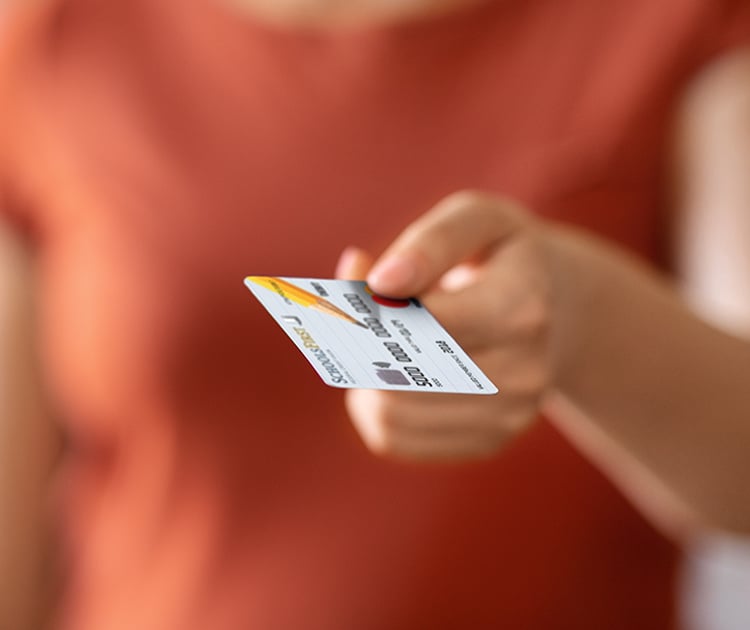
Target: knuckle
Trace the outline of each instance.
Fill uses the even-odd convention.
[[[391,455],[395,447],[395,439],[391,432],[375,422],[364,431],[360,432],[362,439],[369,450],[376,455]]]
[[[400,407],[395,397],[385,392],[366,390],[354,390],[347,398],[347,406],[354,425],[368,449],[376,454],[383,455],[393,454],[398,449],[398,437],[400,421]]]
[[[489,195],[480,191],[471,189],[465,189],[452,193],[439,202],[435,209],[438,216],[444,219],[459,219],[463,220],[484,221],[483,217],[487,214],[488,209],[492,208],[496,205]]]
[[[492,219],[502,216],[504,220],[511,219],[519,225],[530,225],[533,220],[533,215],[527,211],[515,201],[507,197],[501,196],[479,189],[468,188],[459,190],[447,196],[441,204],[445,207],[446,211],[463,211],[474,208],[483,216],[488,217],[490,226],[493,222]]]
[[[493,319],[495,328],[493,332],[496,338],[514,338],[520,341],[525,340],[535,340],[547,336],[552,326],[552,313],[547,298],[540,292],[531,292],[523,296],[510,308],[498,298]]]
[[[528,299],[520,310],[518,317],[518,324],[521,331],[534,336],[547,331],[551,324],[551,314],[549,305],[546,300],[541,295],[535,294]]]
[[[549,375],[549,371],[543,368],[541,364],[535,363],[533,367],[519,372],[518,377],[512,385],[512,395],[516,398],[524,401],[529,405],[537,403],[545,393],[549,385],[550,380]]]
[[[507,421],[508,430],[508,434],[505,441],[507,442],[518,436],[532,425],[538,416],[538,405],[535,404],[527,407],[525,406],[515,413],[510,415]]]
[[[374,410],[382,425],[388,427],[394,427],[397,423],[402,411],[402,405],[397,395],[392,392],[385,391],[377,392],[377,405],[374,406]]]
[[[492,425],[492,429],[490,434],[491,438],[488,442],[489,442],[497,449],[506,443],[514,437],[516,433],[515,428],[510,419],[512,414],[507,410],[505,410],[499,419],[495,417]]]
[[[487,442],[492,445],[493,452],[496,453],[500,451],[515,440],[522,432],[532,424],[537,417],[537,409],[536,405],[528,406],[524,404],[516,408],[516,404],[505,410],[500,421],[496,419],[491,432],[491,437]]]
[[[390,440],[386,434],[381,434],[376,437],[369,439],[365,439],[365,443],[369,450],[374,454],[381,456],[392,455],[392,440]]]
[[[496,456],[512,441],[515,436],[515,431],[510,430],[504,423],[497,423],[497,419],[492,427],[478,444],[473,449],[472,457],[476,459],[489,459]]]
[[[453,207],[463,207],[484,204],[487,199],[487,195],[484,193],[476,189],[462,189],[448,195],[444,201],[446,206]]]

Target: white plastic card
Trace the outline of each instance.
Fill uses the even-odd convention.
[[[248,276],[244,283],[304,355],[326,384],[335,387],[490,395],[499,392],[495,386],[429,312],[417,299],[395,300],[374,295],[363,281],[257,276]]]

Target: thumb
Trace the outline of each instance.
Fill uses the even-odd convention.
[[[404,230],[378,260],[367,276],[368,283],[375,292],[385,296],[399,298],[422,294],[437,282],[444,273],[460,263],[483,256],[490,250],[522,228],[528,216],[523,210],[508,200],[474,192],[459,192],[446,198]]]

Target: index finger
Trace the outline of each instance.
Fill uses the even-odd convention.
[[[368,275],[367,280],[374,292],[391,297],[400,298],[418,295],[428,289],[447,271],[462,262],[481,255],[518,231],[524,222],[525,214],[520,208],[508,200],[476,192],[460,192],[449,196],[440,202],[430,211],[408,226],[379,259]]]

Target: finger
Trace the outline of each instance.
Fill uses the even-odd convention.
[[[544,393],[549,385],[550,375],[536,358],[536,353],[524,345],[512,345],[495,348],[489,352],[478,352],[475,357],[479,366],[490,376],[500,389],[499,395],[491,397],[466,394],[423,393],[370,390],[350,390],[347,394],[347,407],[350,417],[356,422],[365,419],[376,424],[381,432],[408,430],[430,432],[447,435],[478,432],[503,438],[523,430],[528,420],[536,416]]]
[[[440,283],[436,286],[441,290],[450,292],[457,291],[476,283],[479,279],[481,275],[481,268],[474,264],[466,263],[452,268],[440,278]]]
[[[404,394],[400,393],[395,394],[368,390],[349,391],[348,405],[352,411],[353,424],[369,449],[378,455],[415,460],[446,460],[487,457],[492,454],[511,437],[512,433],[501,428],[484,426],[476,422],[470,424],[470,420],[475,419],[471,406],[461,411],[460,405],[449,414],[445,414],[438,420],[424,408],[403,406]],[[384,414],[378,404],[388,398],[397,401],[393,409]],[[359,407],[360,413],[352,408]]]
[[[485,453],[492,449],[481,432],[465,430],[461,431],[444,431],[434,427],[429,428],[391,425],[384,419],[389,416],[379,411],[384,400],[396,400],[403,395],[369,390],[353,390],[348,392],[347,403],[354,426],[369,449],[377,454],[414,459],[446,458],[480,452]],[[395,409],[396,417],[400,417],[408,413],[403,409]]]
[[[358,247],[350,246],[343,251],[337,263],[335,273],[335,277],[339,279],[352,280],[363,280],[366,276],[373,264],[373,257],[366,251]]]
[[[420,294],[436,283],[445,272],[460,263],[480,255],[517,231],[524,222],[525,213],[508,201],[474,192],[462,192],[449,196],[404,231],[379,259],[367,277],[368,283],[375,292],[392,297],[407,297]]]
[[[482,350],[497,344],[508,344],[525,343],[529,340],[542,337],[548,329],[551,315],[545,292],[529,285],[512,266],[494,268],[481,276],[479,281],[454,291],[434,291],[423,298],[424,305],[466,351]]]
[[[386,431],[406,429],[447,434],[455,434],[481,430],[486,431],[491,419],[496,416],[495,397],[490,397],[454,394],[403,392],[375,390],[351,390],[348,394],[347,405],[351,416],[374,418]]]
[[[410,461],[421,461],[444,462],[486,459],[495,454],[499,449],[501,445],[477,435],[461,436],[448,436],[432,434],[417,434],[402,433],[390,437],[389,441],[374,448],[371,444],[366,445],[377,454]]]

